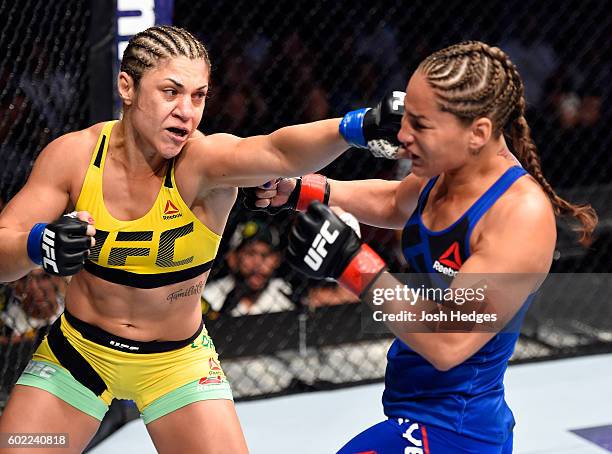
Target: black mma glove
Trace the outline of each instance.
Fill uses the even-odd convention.
[[[329,200],[330,192],[330,186],[325,176],[318,174],[310,174],[296,178],[296,185],[290,194],[286,203],[282,205],[274,207],[271,204],[266,207],[259,207],[255,205],[256,201],[265,199],[257,196],[257,190],[267,188],[263,187],[241,188],[244,197],[243,202],[245,207],[250,210],[263,211],[274,214],[286,209],[292,210],[305,211],[309,204],[314,201],[319,201],[327,205]]]
[[[336,279],[341,285],[360,297],[367,290],[374,279],[386,268],[386,264],[367,244],[363,243],[351,227],[346,224],[328,207],[319,202],[312,202],[306,212],[299,215],[289,234],[289,243],[286,258],[292,266],[310,277],[318,279],[329,277]]]
[[[404,113],[404,101],[405,93],[401,91],[394,91],[387,94],[375,108],[365,108],[347,113],[343,118],[340,124],[340,133],[351,146],[369,149],[374,156],[390,159],[397,159],[400,144],[397,138],[401,125],[401,120]]]
[[[35,263],[42,266],[46,273],[63,276],[73,275],[81,270],[88,255],[88,251],[91,246],[91,238],[86,234],[88,223],[77,219],[75,215],[70,214],[63,216],[53,223],[48,224],[40,223],[35,225],[30,232],[27,243],[27,249],[30,259]]]

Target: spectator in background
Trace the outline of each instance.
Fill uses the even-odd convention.
[[[260,123],[265,122],[266,107],[262,97],[256,91],[247,89],[246,87],[234,88],[224,86],[216,93],[211,101],[211,112],[207,113],[207,120],[203,126],[208,130],[211,130],[247,136],[255,133],[261,127]]]
[[[375,61],[366,56],[359,56],[354,63],[355,67],[355,77],[351,84],[345,87],[340,91],[336,92],[333,98],[334,108],[338,111],[343,111],[353,109],[364,104],[369,104],[381,98],[385,92],[382,82],[382,76],[380,68]]]
[[[41,270],[36,270],[27,276],[14,283],[0,284],[0,371],[0,413],[6,404],[10,390],[30,359],[32,352],[40,338],[46,333],[46,329],[59,315],[63,310],[63,294],[61,290],[64,286],[62,278],[46,274]],[[0,198],[0,206],[3,204]]]
[[[584,151],[582,155],[581,163],[584,167],[585,183],[590,185],[595,184],[604,184],[612,182],[612,160],[610,160],[608,154],[612,145],[609,132],[610,123],[604,119],[602,94],[596,90],[590,90],[583,93],[578,114],[577,141]]]
[[[60,316],[64,308],[64,298],[60,290],[63,286],[60,277],[48,275],[41,269],[35,269],[31,273],[15,282],[14,286],[8,286],[4,289],[3,296],[0,300],[2,304],[0,315],[1,324],[0,335],[4,343],[13,343],[28,340],[35,340],[40,329],[50,325]]]
[[[525,97],[528,107],[532,107],[540,102],[543,94],[544,84],[556,69],[558,58],[552,45],[544,38],[537,15],[526,15],[523,22],[515,28],[514,36],[500,46],[508,55],[517,67],[523,77],[525,90]]]
[[[590,93],[585,93],[582,99],[581,109],[579,114],[581,126],[590,128],[599,126],[601,124],[602,114],[602,100],[600,95],[594,91]]]
[[[304,62],[301,66],[301,71],[298,72],[298,77],[295,82],[297,92],[302,94],[302,104],[299,109],[300,121],[309,122],[317,121],[331,116],[331,111],[329,101],[329,95],[324,87],[320,83],[315,74],[315,66],[310,62]]]
[[[205,119],[203,123],[204,128],[210,131],[231,133],[246,136],[259,133],[262,125],[267,123],[267,105],[257,87],[251,68],[242,54],[236,53],[227,57],[218,72],[223,75],[223,79],[219,81],[219,88],[215,87],[205,114]]]
[[[534,125],[541,151],[541,159],[549,180],[554,185],[565,188],[612,182],[609,176],[612,169],[607,155],[610,145],[609,122],[604,119],[603,102],[600,90],[589,85],[579,90],[569,70],[565,65],[561,65],[547,81],[542,104],[538,111],[537,121]]]
[[[540,147],[542,167],[549,182],[554,186],[566,188],[571,185],[579,185],[584,178],[582,162],[584,158],[581,147],[577,141],[577,128],[579,124],[580,99],[577,93],[576,85],[571,76],[568,68],[564,65],[560,65],[544,84],[542,101],[537,110],[537,121],[534,125],[534,134]],[[570,180],[568,174],[574,175]]]
[[[384,75],[384,79],[376,87],[381,91],[374,99],[380,98],[385,92],[394,87],[403,87],[405,83],[404,76],[405,70],[399,60],[397,30],[395,26],[390,23],[392,13],[392,9],[382,8],[378,9],[371,9],[363,19],[362,30],[359,34],[359,38],[356,42],[354,52],[359,57],[363,57],[374,64],[378,72]]]
[[[304,86],[300,89],[296,87],[296,82],[304,79],[301,73],[304,65],[309,65],[318,60],[316,54],[311,51],[305,43],[302,34],[301,30],[292,30],[284,33],[275,40],[267,55],[267,59],[264,65],[267,69],[261,81],[266,100],[269,105],[282,107],[276,109],[272,109],[270,121],[273,125],[284,122],[293,123],[300,122],[305,108],[304,103],[308,101],[309,94],[301,91],[306,90],[310,91],[311,87]],[[305,79],[313,79],[308,74]],[[312,72],[312,68],[306,70]],[[298,97],[293,93],[299,93]]]
[[[240,316],[294,310],[294,305],[290,297],[292,292],[291,286],[284,279],[273,277],[280,265],[281,257],[278,249],[279,243],[279,234],[275,227],[265,225],[258,221],[249,221],[238,226],[230,240],[230,250],[226,256],[226,261],[231,274],[227,276],[208,283],[202,293],[204,310],[208,310],[208,317],[214,319],[219,315]]]
[[[46,126],[45,131],[52,137],[57,137],[66,131],[70,116],[74,111],[76,102],[79,98],[79,75],[69,72],[74,71],[73,64],[66,61],[60,62],[54,61],[53,56],[44,47],[35,43],[27,60],[36,61],[36,65],[27,65],[26,69],[20,76],[18,83],[19,87],[26,96],[28,100],[40,115]],[[66,53],[63,58],[68,60],[73,53]]]
[[[4,92],[0,98],[0,162],[4,164],[11,163],[0,170],[0,190],[5,197],[9,198],[22,186],[30,167],[32,157],[42,146],[49,139],[48,130],[44,125],[32,121],[32,119],[41,118],[39,113],[34,107],[20,86],[19,74],[12,73],[6,68],[0,68],[0,85]]]

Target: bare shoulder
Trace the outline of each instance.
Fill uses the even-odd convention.
[[[186,195],[191,194],[193,199],[209,186],[206,182],[207,169],[215,164],[214,157],[212,160],[210,155],[215,153],[214,141],[210,138],[214,136],[204,135],[201,131],[196,131],[183,147],[175,165],[175,176],[177,177],[179,186]]]
[[[543,227],[547,224],[555,224],[554,214],[551,202],[541,186],[531,176],[526,175],[515,182],[502,196],[494,205],[490,211],[492,218],[514,222],[518,222],[525,226],[536,224]]]
[[[184,171],[190,174],[192,178],[197,179],[200,183],[201,188],[206,189],[217,185],[212,184],[216,177],[224,166],[225,161],[232,160],[231,151],[242,138],[230,134],[218,133],[207,135],[197,131],[189,140],[181,152],[182,156],[183,165],[189,168]]]
[[[89,162],[98,137],[103,126],[103,123],[99,123],[88,128],[62,135],[51,142],[45,147],[39,156],[38,160],[48,161],[53,164],[56,164],[63,168],[68,168],[73,169],[83,161]]]
[[[474,252],[484,249],[490,250],[507,257],[518,254],[531,264],[522,264],[522,269],[530,269],[537,270],[548,269],[556,241],[556,221],[552,205],[547,195],[538,183],[531,176],[526,175],[515,182],[495,203],[487,212],[476,226],[471,242]]]
[[[103,126],[103,122],[88,128],[62,135],[47,145],[40,154],[35,162],[31,177],[34,182],[44,179],[51,179],[59,186],[71,194],[78,192],[91,158],[98,137]]]
[[[206,135],[197,130],[196,132],[188,141],[183,150],[189,159],[200,160],[205,160],[220,154],[221,154],[242,139],[231,134],[221,133],[217,133],[209,135]]]
[[[222,150],[226,147],[234,145],[238,142],[244,138],[232,134],[226,133],[217,133],[206,135],[199,133],[198,135],[194,135],[194,139],[199,143],[199,146],[205,147],[209,149],[220,149]]]
[[[175,168],[175,176],[180,193],[185,201],[197,215],[201,217],[205,224],[215,231],[222,232],[229,213],[236,200],[238,190],[234,187],[213,187],[209,182],[207,168],[215,165],[214,157],[210,157],[221,147],[215,140],[214,136],[206,136],[198,131],[189,140],[181,152]]]
[[[30,175],[25,184],[11,200],[2,214],[2,223],[20,229],[25,229],[42,219],[49,222],[61,215],[66,209],[74,205],[74,200],[85,173],[101,126],[96,125],[91,128],[63,135],[47,145],[37,158]]]

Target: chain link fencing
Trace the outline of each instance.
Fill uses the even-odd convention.
[[[588,251],[577,244],[570,225],[560,220],[558,246],[552,271],[558,273],[610,273],[611,221],[612,160],[610,156],[610,93],[612,17],[604,1],[550,3],[534,1],[446,2],[265,1],[220,3],[175,1],[175,23],[197,34],[209,48],[213,65],[211,94],[201,128],[208,133],[223,131],[243,136],[268,133],[280,126],[342,115],[348,110],[374,104],[390,89],[403,90],[412,71],[429,53],[456,42],[474,39],[501,46],[517,65],[525,81],[529,123],[541,155],[544,174],[561,195],[573,201],[592,203],[601,217],[596,241]],[[390,336],[374,338],[361,332],[360,317],[364,308],[356,304],[337,304],[342,297],[332,284],[307,281],[281,263],[275,274],[292,285],[293,311],[237,317],[218,316],[215,311],[209,325],[236,394],[243,398],[294,391],[318,389],[382,379]],[[578,300],[561,286],[546,289],[546,295],[536,301],[527,318],[513,361],[517,362],[611,350],[612,307],[604,296],[609,275],[593,275],[577,287],[601,290]],[[344,154],[320,173],[341,180],[375,178],[400,179],[407,173],[403,163],[376,159],[357,149]],[[363,236],[390,265],[391,271],[405,271],[397,233],[362,227]],[[253,218],[286,233],[292,219],[287,216],[268,217],[247,212],[237,203],[226,232]],[[220,254],[209,283],[234,273]],[[580,279],[567,277],[568,287]]]
[[[25,182],[33,162],[45,145],[63,134],[88,126],[89,99],[87,69],[90,46],[87,31],[91,23],[89,3],[77,0],[61,0],[50,2],[31,0],[24,1],[0,0],[0,7],[0,175],[0,208],[16,194]],[[0,285],[0,408],[3,408],[10,390],[32,354],[36,343],[44,336],[46,323],[38,319],[18,316],[20,301],[15,284]],[[50,315],[63,308],[63,301],[53,301],[54,309]]]
[[[590,273],[580,289],[600,289],[610,281],[611,228],[612,162],[610,155],[612,14],[607,1],[541,1],[495,0],[487,2],[441,1],[333,1],[273,0],[220,2],[176,0],[174,22],[200,37],[209,48],[213,66],[211,91],[201,128],[206,133],[227,132],[243,136],[269,133],[280,126],[338,116],[351,109],[375,104],[387,89],[403,89],[415,66],[432,51],[462,40],[476,39],[501,46],[517,65],[526,83],[529,122],[542,157],[543,172],[560,194],[575,202],[590,202],[601,216],[596,241],[588,250],[578,246],[570,226],[561,220],[553,273]],[[381,380],[384,374],[386,350],[393,339],[389,334],[363,334],[360,323],[364,308],[331,282],[313,282],[293,273],[282,260],[285,237],[293,218],[285,212],[273,217],[244,210],[239,201],[233,210],[208,285],[217,292],[202,299],[203,314],[238,400]],[[86,2],[62,0],[53,2],[0,0],[0,51],[0,198],[8,201],[22,186],[33,162],[43,146],[61,134],[88,126],[88,42],[86,30],[92,19]],[[612,351],[612,308],[601,292],[572,293],[569,288],[554,288],[536,302],[526,321],[513,362]],[[320,173],[341,180],[373,178],[399,179],[406,175],[405,163],[372,158],[366,151],[350,150]],[[258,276],[266,281],[263,288],[250,289],[238,265],[241,245],[250,237],[249,228],[277,238],[266,241],[279,255],[273,276]],[[29,339],[3,336],[1,345],[0,388],[5,398],[44,330]],[[402,259],[398,233],[362,226],[362,235],[395,271],[409,271]],[[5,314],[14,288],[7,284],[2,305]],[[267,291],[267,302],[260,311],[256,301]],[[10,324],[7,314],[1,324]]]

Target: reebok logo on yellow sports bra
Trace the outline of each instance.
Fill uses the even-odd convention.
[[[164,214],[163,219],[166,220],[174,219],[180,217],[182,217],[182,215],[177,207],[169,200],[166,202],[166,206],[164,210]]]
[[[104,203],[102,187],[104,166],[112,129],[115,122],[109,122],[104,125],[92,157],[76,206],[76,211],[89,211],[95,222],[96,242],[85,265],[87,271],[107,281],[138,288],[155,288],[191,279],[209,270],[217,252],[221,237],[209,229],[197,219],[182,199],[177,189],[174,177],[174,159],[168,163],[167,171],[156,200],[149,212],[139,219],[127,221],[118,220],[111,216]]]

